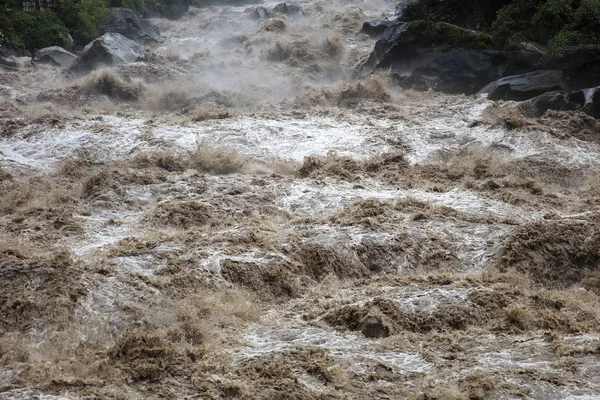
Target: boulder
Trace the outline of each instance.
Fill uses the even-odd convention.
[[[100,29],[102,33],[119,33],[125,37],[139,42],[156,41],[160,34],[159,28],[153,24],[139,17],[133,10],[126,8],[116,8],[110,8],[109,13]]]
[[[357,330],[361,332],[365,337],[370,338],[383,338],[389,336],[389,330],[382,322],[380,318],[374,316],[366,315],[362,320],[359,325]]]
[[[388,70],[397,81],[408,87],[422,86],[435,88],[450,93],[459,93],[472,94],[476,93],[487,84],[507,75],[516,74],[530,71],[535,63],[541,58],[540,54],[523,50],[508,52],[493,50],[491,37],[486,34],[465,29],[450,24],[425,21],[413,21],[404,23],[399,22],[389,27],[377,42],[369,58],[359,69],[359,73],[364,76],[378,69]]]
[[[19,65],[18,64],[14,59],[7,54],[7,53],[0,49],[0,67],[1,69],[10,70],[17,70]]]
[[[260,6],[249,10],[249,15],[250,19],[257,21],[264,20],[271,18],[271,16],[269,12],[265,7]]]
[[[536,71],[519,75],[508,76],[495,81],[485,86],[479,93],[488,93],[488,99],[493,100],[504,100],[523,101],[531,99],[544,93],[558,91],[569,91],[569,87],[567,83],[564,79],[561,71],[554,70],[548,71]]]
[[[188,11],[189,7],[189,0],[164,0],[160,2],[161,6],[160,10],[160,14],[165,17],[174,20],[179,19]]]
[[[61,68],[67,68],[71,66],[75,60],[76,60],[77,56],[58,46],[52,46],[40,50],[33,56],[32,61],[33,65],[41,64],[45,64],[50,65]]]
[[[570,97],[570,102],[576,110],[580,110],[591,116],[595,118],[600,119],[600,86],[595,87],[583,89],[572,93]]]
[[[300,6],[296,5],[295,3],[289,2],[283,2],[285,3],[280,3],[275,6],[273,10],[274,12],[288,15],[289,16],[299,16],[304,15],[304,13]]]
[[[576,111],[581,111],[597,119],[600,119],[600,86],[596,87],[583,89],[570,93],[563,91],[548,92],[526,101],[520,103],[519,107],[524,114],[528,116],[539,117],[543,115],[547,110]]]
[[[123,63],[127,63],[144,60],[146,57],[136,42],[126,38],[120,34],[116,33],[107,33],[86,45],[82,52],[69,69],[70,73],[83,74],[98,68],[114,66]]]
[[[368,21],[364,22],[362,27],[362,31],[372,37],[378,37],[382,35],[389,27],[398,24],[398,15],[394,15],[383,20],[377,21]]]
[[[73,50],[75,43],[73,37],[69,34],[68,33],[63,42],[63,47],[68,50]]]
[[[547,110],[561,110],[565,111],[574,109],[569,100],[569,96],[567,92],[563,91],[557,91],[555,92],[548,92],[523,102],[519,103],[518,107],[523,113],[525,115],[529,117],[542,117]]]

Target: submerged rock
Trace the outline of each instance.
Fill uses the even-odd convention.
[[[4,52],[0,49],[0,68],[11,70],[19,69],[18,68],[18,63]]]
[[[566,111],[581,111],[597,119],[600,119],[600,86],[592,88],[588,88],[577,91],[570,94],[564,91],[557,91],[545,93],[527,101],[520,103],[519,107],[524,114],[528,116],[539,117],[549,110]]]
[[[522,101],[531,99],[544,93],[556,91],[563,91],[568,92],[569,88],[567,83],[563,78],[562,72],[557,70],[552,70],[548,71],[537,71],[519,75],[508,76],[495,81],[489,84],[482,89],[479,93],[488,93],[488,99],[493,100]]]
[[[288,15],[289,16],[297,16],[304,15],[302,8],[294,3],[290,2],[285,2],[276,5],[273,10],[275,12]]]
[[[359,325],[358,329],[365,337],[370,338],[381,338],[389,336],[389,332],[388,327],[384,326],[380,318],[373,316],[366,316]]]
[[[101,33],[118,33],[130,39],[138,41],[156,41],[160,34],[160,31],[158,27],[151,23],[139,17],[133,10],[126,8],[116,8],[110,8],[109,14],[106,18],[101,28]]]
[[[146,57],[145,53],[141,51],[137,43],[117,33],[107,33],[102,36],[89,43],[71,66],[69,71],[75,73],[86,73],[101,67],[111,67],[123,63],[127,63],[144,60]]]
[[[519,108],[523,113],[524,115],[532,117],[541,117],[548,110],[559,110],[564,111],[573,110],[573,108],[569,101],[569,96],[567,92],[561,91],[557,91],[553,92],[548,92],[523,102],[519,104]]]
[[[574,104],[577,110],[580,110],[591,116],[595,118],[600,119],[600,86],[596,86],[598,87],[584,89],[571,93],[570,100],[571,104]]]
[[[423,21],[414,21],[405,23],[398,23],[389,27],[377,42],[369,58],[360,68],[360,73],[366,75],[375,70],[382,69],[387,70],[396,77],[398,82],[406,86],[413,87],[417,86],[432,87],[450,93],[459,93],[474,94],[487,84],[504,76],[526,72],[532,69],[532,65],[541,58],[540,54],[523,50],[510,52],[505,52],[492,49],[492,40],[489,35],[461,28],[452,24]]]
[[[71,66],[75,60],[76,60],[77,56],[62,48],[58,46],[53,46],[42,49],[35,54],[32,59],[32,64],[45,64],[54,66],[62,68],[67,68]]]
[[[257,21],[261,20],[265,20],[271,18],[271,14],[269,12],[265,7],[261,6],[260,6],[253,9],[246,10],[249,14],[250,19]]]

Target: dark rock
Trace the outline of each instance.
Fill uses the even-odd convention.
[[[19,65],[18,64],[14,59],[7,54],[7,53],[0,49],[0,68],[7,70],[17,70]]]
[[[118,33],[130,39],[142,42],[151,41],[156,41],[160,34],[159,28],[153,24],[139,17],[133,10],[126,8],[110,8],[109,13],[100,29],[102,33]]]
[[[68,50],[72,50],[74,47],[75,43],[73,37],[69,34],[67,34],[67,35],[63,42],[63,47]]]
[[[520,103],[519,107],[526,116],[539,117],[543,115],[548,110],[571,111],[581,111],[597,119],[600,119],[600,86],[597,87],[582,89],[569,94],[564,91],[558,91],[545,93],[529,100]]]
[[[290,2],[285,2],[276,5],[273,10],[275,12],[288,15],[289,16],[299,16],[304,15],[303,9],[294,3]]]
[[[366,316],[361,322],[358,327],[358,329],[365,337],[370,338],[383,338],[389,336],[389,331],[387,327],[383,325],[382,321],[378,318],[373,316]]]
[[[76,60],[77,56],[58,46],[54,46],[46,48],[40,50],[33,56],[32,61],[33,65],[40,64],[46,64],[62,68],[67,68],[71,66],[75,60]]]
[[[379,69],[388,70],[398,81],[409,87],[435,88],[450,93],[459,93],[474,94],[487,84],[509,74],[516,74],[530,71],[535,62],[542,58],[539,54],[522,50],[510,52],[493,50],[491,37],[486,34],[464,29],[451,24],[422,21],[413,21],[405,23],[398,23],[389,27],[377,42],[369,58],[360,68],[360,72],[363,76]]]
[[[265,20],[271,18],[271,16],[267,9],[264,7],[260,6],[253,9],[251,9],[249,13],[249,17],[253,20],[257,21],[261,20]]]
[[[600,119],[600,86],[596,86],[598,87],[583,89],[572,93],[569,100],[571,104],[576,110],[580,110],[591,116],[595,118]]]
[[[161,8],[160,13],[164,17],[175,20],[181,18],[189,9],[189,0],[164,0],[160,3],[163,4],[164,2],[164,7]]]
[[[82,52],[69,69],[69,71],[77,74],[86,73],[97,68],[114,66],[123,63],[127,63],[144,60],[146,56],[140,49],[137,43],[117,33],[107,33],[102,36],[94,40],[85,47]]]
[[[504,77],[489,84],[482,89],[479,93],[488,93],[488,99],[493,100],[505,100],[522,101],[531,99],[544,93],[556,91],[569,91],[568,83],[563,79],[562,72],[557,70],[552,70],[548,71],[536,71],[524,74]]]
[[[399,16],[395,15],[380,21],[370,21],[364,22],[362,27],[362,31],[372,37],[377,37],[382,35],[389,27],[398,24],[398,17]]]
[[[569,101],[569,96],[567,92],[561,91],[554,92],[549,92],[520,103],[518,106],[524,115],[531,117],[542,117],[547,110],[572,110],[573,107]]]

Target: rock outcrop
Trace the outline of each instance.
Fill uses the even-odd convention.
[[[61,68],[69,68],[78,57],[61,47],[57,46],[52,46],[39,50],[32,58],[32,62],[34,65],[43,64],[49,65]]]
[[[522,50],[509,52],[494,50],[491,37],[483,33],[467,30],[451,24],[422,21],[414,21],[405,23],[398,23],[389,27],[377,42],[369,58],[360,68],[359,73],[364,76],[376,70],[387,70],[405,87],[429,87],[450,93],[474,94],[489,83],[502,77],[531,71],[536,62],[542,57],[539,53]]]
[[[160,34],[159,28],[153,24],[139,17],[133,10],[126,8],[111,8],[101,28],[101,33],[118,33],[129,39],[141,42],[156,41]]]
[[[569,86],[563,76],[562,71],[556,70],[551,70],[547,71],[536,71],[524,74],[508,76],[497,80],[485,86],[479,93],[487,93],[490,100],[521,101],[528,100],[545,93],[560,91],[569,92]]]
[[[107,33],[102,36],[94,40],[85,47],[82,52],[69,69],[69,72],[77,74],[84,74],[101,67],[111,67],[119,64],[145,60],[146,56],[137,43],[117,33]]]

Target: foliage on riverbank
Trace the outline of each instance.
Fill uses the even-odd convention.
[[[551,52],[559,54],[574,46],[589,45],[600,45],[600,0],[478,0],[471,2],[456,0],[417,0],[403,9],[403,20],[426,19],[451,23],[468,28],[486,31],[492,34],[497,45],[506,48],[513,47],[524,41],[534,41],[548,46]]]

